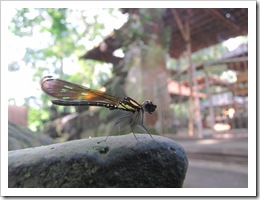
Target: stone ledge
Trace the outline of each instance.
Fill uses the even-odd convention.
[[[105,143],[105,137],[100,137],[89,139],[84,139],[38,147],[19,150],[9,151],[8,166],[9,176],[8,185],[12,188],[36,188],[61,188],[65,187],[72,188],[123,188],[150,188],[154,187],[167,188],[181,187],[185,178],[188,165],[188,161],[183,148],[173,140],[159,136],[153,136],[154,140],[147,134],[135,134],[138,139],[138,143],[133,134],[119,136],[110,136]]]

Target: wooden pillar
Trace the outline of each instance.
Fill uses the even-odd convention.
[[[214,129],[215,119],[214,114],[214,110],[212,101],[212,97],[211,95],[209,83],[208,72],[205,71],[205,83],[207,95],[209,103],[209,109],[210,123],[210,127],[212,131]]]
[[[200,106],[197,88],[196,69],[192,62],[191,53],[192,55],[191,44],[190,23],[189,17],[190,13],[190,10],[188,10],[187,19],[186,17],[185,24],[183,24],[178,14],[177,9],[172,9],[172,14],[173,14],[177,24],[184,39],[186,43],[187,56],[189,67],[188,73],[189,77],[190,94],[189,101],[189,136],[194,136],[195,133],[194,128],[194,120],[196,120],[197,128],[198,130],[197,135],[199,138],[203,138],[203,131],[201,115],[200,110]]]
[[[189,68],[187,72],[188,72],[189,82],[190,93],[189,100],[189,117],[188,132],[189,136],[194,136],[194,120],[193,122],[194,116],[194,106],[193,101],[194,103],[193,97],[194,93],[193,88],[193,71],[191,65],[192,67],[191,53],[192,55],[191,48],[191,43],[188,41],[186,44],[187,51],[187,55]]]

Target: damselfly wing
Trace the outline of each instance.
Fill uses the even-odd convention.
[[[69,106],[97,106],[109,108],[111,110],[118,109],[130,112],[130,114],[121,118],[117,121],[113,127],[118,124],[122,121],[136,113],[137,113],[133,121],[130,126],[134,124],[134,122],[138,121],[141,114],[141,119],[137,126],[143,131],[148,134],[152,137],[151,133],[144,127],[143,122],[144,112],[150,113],[154,112],[157,106],[153,104],[151,100],[147,100],[140,104],[135,101],[129,97],[122,97],[122,98],[110,95],[101,91],[92,89],[69,82],[59,79],[55,79],[51,76],[47,76],[42,79],[41,86],[42,90],[47,94],[57,99],[53,100],[52,99],[52,103],[56,105]]]

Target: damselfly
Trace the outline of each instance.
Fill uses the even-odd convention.
[[[57,99],[51,102],[56,105],[69,106],[97,106],[109,108],[111,110],[118,109],[130,112],[130,114],[119,119],[114,125],[112,129],[117,125],[127,118],[137,113],[133,121],[130,125],[130,127],[136,122],[138,122],[137,125],[141,130],[148,134],[152,137],[151,133],[144,127],[143,122],[144,116],[144,112],[150,113],[154,112],[157,106],[153,104],[151,100],[147,100],[140,104],[135,101],[129,97],[122,97],[122,98],[110,95],[101,91],[92,89],[69,82],[59,79],[55,79],[51,76],[47,76],[42,79],[41,86],[42,90],[47,94]],[[141,119],[138,123],[140,115],[141,115]],[[137,139],[135,135],[133,136]],[[108,135],[106,139],[107,141]]]

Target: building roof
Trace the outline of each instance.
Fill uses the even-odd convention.
[[[236,37],[240,35],[247,35],[248,31],[248,9],[232,8],[217,8],[213,9],[205,8],[197,8],[195,9],[176,9],[179,15],[182,22],[184,22],[188,14],[190,19],[190,25],[191,41],[192,53],[199,50],[213,45],[224,41],[230,38]],[[172,27],[173,31],[171,37],[172,38],[169,51],[170,56],[174,58],[179,58],[185,50],[186,46],[184,40],[172,13],[172,9],[166,9],[165,24]]]
[[[212,9],[206,8],[201,8],[189,9],[179,8],[174,10],[178,13],[181,22],[184,22],[189,16],[190,22],[191,40],[192,52],[208,47],[234,37],[241,35],[247,35],[248,31],[248,8],[216,8]],[[113,32],[97,47],[86,53],[82,58],[89,59],[93,59],[112,63],[120,61],[122,59],[113,55],[114,50],[121,48],[125,38],[116,37],[118,36]],[[165,27],[168,26],[172,27],[171,41],[168,54],[173,58],[179,58],[186,49],[185,41],[174,17],[172,9],[167,8],[162,15]],[[129,9],[122,9],[122,13],[138,14],[138,9],[127,8]],[[117,31],[127,31],[129,28],[127,23]]]

